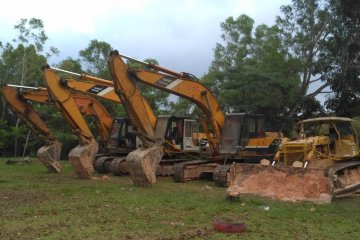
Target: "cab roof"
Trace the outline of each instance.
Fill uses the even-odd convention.
[[[337,122],[352,122],[356,121],[350,118],[342,117],[320,117],[318,118],[307,119],[305,120],[299,121],[299,124],[304,123],[304,124],[309,123],[315,123],[320,124],[324,123]]]

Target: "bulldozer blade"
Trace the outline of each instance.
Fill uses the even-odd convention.
[[[74,167],[76,173],[79,177],[80,178],[85,179],[89,179],[92,177],[92,173],[94,172],[93,162],[96,154],[98,150],[98,143],[95,141],[91,141],[90,143],[79,145],[72,149],[68,155],[70,164]]]
[[[352,161],[350,162],[338,164],[330,168],[328,172],[329,177],[330,181],[330,186],[333,196],[337,198],[349,196],[360,193],[360,161]]]
[[[60,158],[62,142],[61,144],[60,142],[55,140],[55,141],[48,142],[47,144],[42,147],[37,151],[37,155],[41,163],[47,167],[49,173],[50,172],[56,172],[60,173],[61,169]]]
[[[134,185],[141,186],[150,186],[156,182],[156,169],[163,155],[162,147],[158,146],[155,146],[150,148],[140,148],[136,150],[129,153],[126,158],[126,166],[128,170]]]
[[[237,197],[241,194],[250,194],[268,197],[279,200],[296,202],[297,201],[308,201],[320,203],[329,203],[332,199],[332,195],[328,177],[324,170],[307,168],[302,168],[278,166],[267,166],[256,164],[235,163],[231,165],[229,175],[229,185],[227,192],[230,197]]]

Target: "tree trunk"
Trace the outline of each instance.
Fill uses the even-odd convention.
[[[25,144],[22,157],[25,157],[25,155],[28,143],[29,138],[31,133],[31,128],[28,132]]]
[[[5,114],[5,108],[6,106],[4,98],[2,96],[2,109],[1,116],[1,120],[4,120]]]
[[[17,157],[17,151],[18,143],[18,139],[16,135],[15,136],[14,154],[14,157]],[[18,117],[17,120],[15,128],[17,131],[19,124],[20,120]]]

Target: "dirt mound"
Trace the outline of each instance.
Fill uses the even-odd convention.
[[[308,201],[326,203],[331,202],[331,195],[328,177],[325,176],[323,170],[313,169],[307,169],[290,167],[270,166],[265,166],[253,164],[246,164],[236,163],[231,166],[229,176],[230,185],[227,191],[230,196],[237,196],[241,194],[251,194],[269,197],[280,200],[287,201]]]

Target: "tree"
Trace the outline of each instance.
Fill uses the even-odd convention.
[[[297,95],[297,100],[288,113],[288,117],[291,117],[299,111],[303,111],[298,107],[305,106],[304,103],[309,97],[313,98],[322,93],[333,84],[333,73],[330,66],[335,63],[328,60],[326,54],[324,54],[324,48],[329,42],[333,35],[330,30],[336,26],[331,23],[335,13],[331,11],[327,1],[313,0],[306,1],[302,0],[293,0],[291,5],[282,6],[281,9],[283,16],[278,16],[276,22],[281,30],[281,35],[282,43],[286,50],[288,56],[298,60],[299,62],[301,78],[301,86],[300,91]],[[316,88],[314,83],[318,83]],[[335,27],[339,30],[339,26]]]
[[[83,72],[81,64],[79,59],[74,59],[70,57],[69,57],[64,60],[63,60],[57,64],[56,65],[58,68],[73,72],[78,73],[79,73]]]
[[[324,42],[322,50],[322,70],[328,73],[331,88],[334,93],[326,103],[327,108],[334,112],[336,115],[352,117],[360,115],[360,40],[360,2],[353,0],[329,0],[329,8],[332,14],[330,20],[329,28],[330,32],[330,36]]]
[[[227,18],[225,22],[221,23],[223,44],[217,43],[214,53],[214,58],[208,72],[203,78],[203,82],[211,88],[225,112],[252,112],[263,113],[272,128],[280,128],[281,122],[286,121],[285,116],[285,112],[294,102],[293,96],[298,90],[299,82],[297,60],[293,58],[288,57],[282,45],[279,36],[279,30],[276,26],[270,27],[262,24],[254,29],[254,20],[244,14],[235,19],[232,17]]]
[[[109,43],[103,41],[99,41],[95,39],[96,40],[91,40],[91,41],[88,46],[88,47],[83,50],[82,49],[79,53],[81,60],[85,66],[88,73],[95,76],[107,79],[111,79],[110,74],[108,70],[107,60],[110,52],[111,51],[111,47]]]
[[[44,30],[44,26],[42,20],[34,18],[29,19],[31,20],[21,19],[18,24],[13,27],[18,31],[18,38],[12,41],[17,45],[15,46],[7,42],[2,48],[2,52],[1,56],[2,60],[1,72],[3,77],[1,81],[4,83],[16,83],[21,85],[28,84],[37,84],[38,77],[41,73],[40,67],[46,63],[46,59],[52,55],[58,53],[57,49],[53,47],[49,47],[49,52],[45,52],[42,56],[45,44],[48,38]]]
[[[180,116],[191,116],[195,118],[199,117],[198,110],[197,112],[198,109],[195,104],[191,102],[191,101],[184,98],[179,98],[178,100],[174,102],[170,102],[170,104],[168,114]]]

